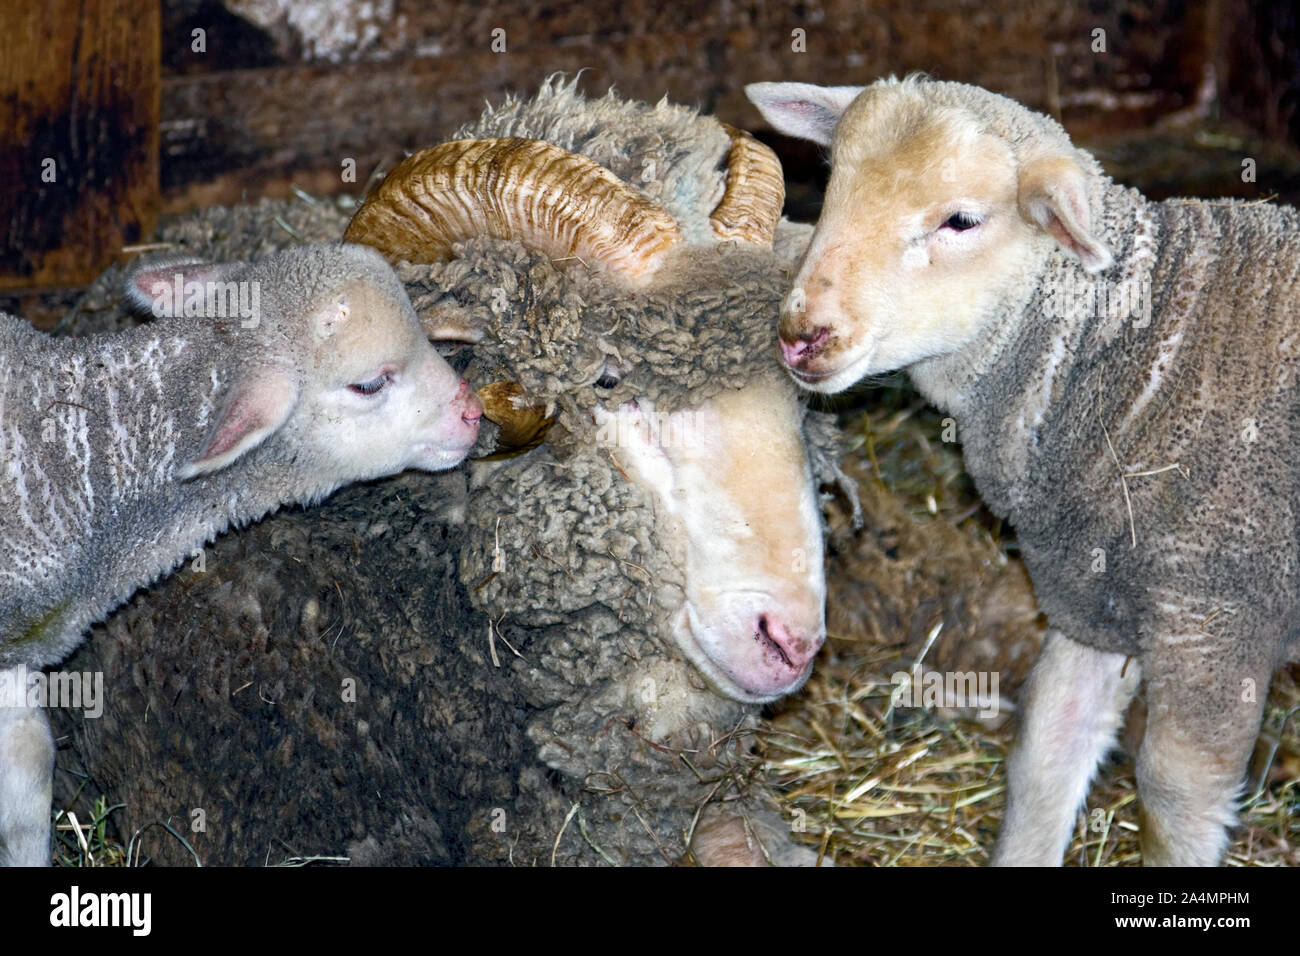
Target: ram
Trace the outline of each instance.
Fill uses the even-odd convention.
[[[890,79],[862,88],[766,83],[749,86],[749,95],[775,128],[832,147],[832,169],[825,206],[783,311],[780,332],[786,366],[803,387],[831,393],[876,374],[904,367],[924,396],[955,415],[968,469],[990,508],[1010,520],[1052,629],[1028,686],[1018,746],[1008,762],[1009,798],[995,863],[1056,864],[1061,860],[1077,810],[1140,682],[1144,681],[1148,718],[1137,761],[1144,863],[1214,865],[1222,856],[1273,670],[1296,652],[1297,574],[1297,358],[1300,353],[1300,215],[1290,208],[1227,201],[1151,200],[1110,180],[1054,121],[980,88],[919,78]]]
[[[511,101],[393,170],[355,216],[303,202],[214,210],[172,228],[162,239],[222,256],[296,235],[373,243],[392,258],[424,326],[485,397],[489,424],[469,476],[407,476],[390,485],[350,489],[310,515],[282,514],[210,556],[206,570],[137,598],[92,648],[113,689],[103,718],[73,725],[78,758],[115,797],[127,836],[154,821],[188,821],[201,809],[205,830],[183,834],[204,862],[259,863],[288,855],[346,857],[357,863],[675,863],[691,850],[701,862],[806,861],[755,771],[756,706],[800,687],[824,638],[823,532],[817,486],[847,483],[836,467],[838,434],[825,416],[806,411],[779,365],[773,318],[808,228],[782,223],[780,165],[757,141],[683,107],[586,98],[558,80],[527,101]],[[144,836],[153,859],[184,863],[189,854],[159,828]],[[147,664],[133,664],[126,648],[144,639]]]
[[[296,248],[256,263],[201,264],[181,260],[135,269],[126,297],[159,320],[128,331],[87,338],[53,338],[0,314],[0,485],[6,505],[0,517],[0,661],[8,694],[0,707],[0,831],[4,862],[30,865],[48,861],[48,822],[52,744],[42,707],[30,705],[28,671],[58,663],[80,642],[86,630],[142,586],[171,571],[226,528],[256,520],[286,503],[314,503],[346,483],[415,468],[442,470],[460,462],[476,439],[482,406],[425,338],[393,270],[369,248],[336,245]]]

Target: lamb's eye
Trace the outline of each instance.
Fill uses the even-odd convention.
[[[349,389],[358,394],[369,396],[376,394],[388,384],[391,380],[391,373],[385,373],[372,381],[350,384]]]
[[[944,227],[949,228],[957,232],[965,231],[973,228],[981,224],[982,218],[976,216],[965,212],[958,212],[951,215],[944,223]]]
[[[622,381],[622,375],[616,371],[612,371],[606,367],[594,383],[594,387],[606,390],[615,388]]]

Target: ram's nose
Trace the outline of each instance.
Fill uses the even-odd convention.
[[[820,650],[824,640],[824,633],[802,634],[789,627],[779,618],[772,614],[765,613],[759,615],[755,627],[755,637],[773,651],[790,670],[797,673],[803,671]]]

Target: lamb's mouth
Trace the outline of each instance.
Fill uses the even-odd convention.
[[[444,444],[432,442],[423,442],[416,444],[413,448],[414,455],[421,460],[427,460],[431,459],[440,462],[450,462],[448,468],[463,459],[476,444],[477,435],[472,441],[453,444]]]
[[[821,372],[809,372],[784,366],[798,385],[811,391],[828,394],[832,394],[844,390],[872,372],[871,363],[875,350],[868,342],[859,348],[858,354],[840,363],[837,368]]]
[[[689,602],[685,601],[673,619],[673,631],[675,639],[688,658],[718,692],[727,697],[746,703],[768,703],[789,695],[801,687],[811,673],[814,661],[810,661],[800,674],[783,689],[778,691],[757,691],[739,682],[731,673],[708,654],[695,636],[693,624],[696,613]]]

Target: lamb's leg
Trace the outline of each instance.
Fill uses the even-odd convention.
[[[1137,763],[1138,792],[1141,803],[1140,834],[1144,865],[1218,865],[1228,842],[1228,830],[1237,820],[1235,804],[1258,733],[1272,669],[1272,661],[1246,662],[1225,651],[1222,635],[1214,637],[1194,627],[1161,643],[1159,657],[1151,657],[1147,669],[1147,724]],[[1256,646],[1240,643],[1229,645],[1229,649]]]
[[[41,708],[11,705],[13,700],[0,700],[0,866],[44,866],[50,863],[50,834],[49,829],[54,759],[54,744],[47,716]],[[0,687],[16,687],[26,674],[25,669],[17,668],[0,673]]]
[[[1048,631],[1042,652],[1022,693],[1022,713],[1017,743],[1007,762],[1008,784],[1007,808],[992,863],[1001,866],[1055,866],[1061,864],[1076,816],[1098,763],[1111,746],[1139,681],[1139,666],[1133,661],[1124,669],[1125,655],[1099,651],[1072,641],[1058,631]]]

